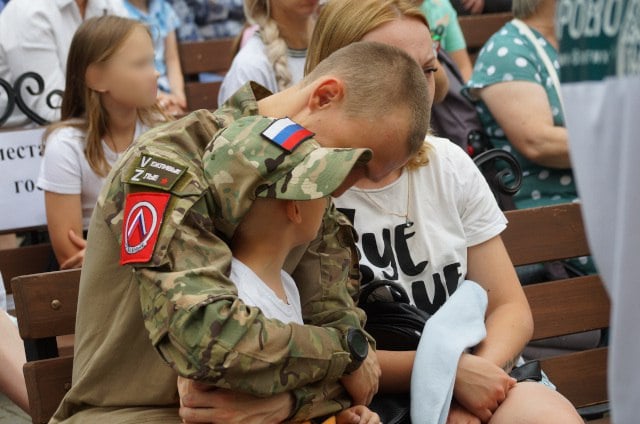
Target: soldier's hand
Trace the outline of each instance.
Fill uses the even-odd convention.
[[[369,348],[368,356],[357,370],[350,374],[342,376],[341,382],[351,397],[354,405],[368,405],[378,390],[381,371],[375,351]]]
[[[266,398],[260,398],[249,395],[211,387],[179,376],[178,381],[178,389],[180,397],[180,406],[179,414],[184,423],[249,424],[271,424],[280,423],[290,416],[294,405],[293,396],[289,393],[282,393]]]

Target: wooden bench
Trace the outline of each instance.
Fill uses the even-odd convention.
[[[511,211],[505,212],[510,223],[502,236],[514,266],[585,256],[590,253],[586,238],[579,204],[566,204],[555,206]],[[533,313],[535,328],[532,340],[537,340],[607,328],[609,324],[609,300],[599,276],[593,275],[526,286],[524,288]],[[600,347],[579,352],[565,354],[542,360],[542,367],[560,392],[576,406],[584,417],[598,414],[603,410],[607,410],[607,347]],[[606,417],[594,422],[608,423],[610,418]]]
[[[47,423],[57,408],[66,391],[71,387],[73,352],[68,339],[57,337],[74,334],[80,274],[80,270],[68,270],[15,277],[11,282],[15,302],[20,334],[25,342],[27,361],[23,368],[29,400],[31,417],[35,424]]]
[[[467,46],[468,53],[474,63],[478,52],[491,36],[501,28],[502,26],[513,18],[512,13],[493,13],[491,14],[486,14],[463,16],[459,16],[458,18]]]
[[[208,82],[200,82],[197,76],[201,73],[212,73],[223,75],[227,72],[231,64],[235,39],[229,38],[198,42],[185,42],[179,44],[179,53],[182,71],[185,77],[185,94],[189,110],[206,109],[216,109],[218,106],[217,102],[218,94],[222,81]]]
[[[74,329],[80,271],[73,270],[18,277],[12,281],[21,335],[26,342],[36,344],[36,358],[29,354],[25,372],[33,423],[46,423],[70,386],[72,369],[72,356],[58,357],[55,336],[73,333]],[[502,237],[513,262],[517,265],[581,256],[589,254],[578,203],[558,206],[506,212],[510,224]],[[535,323],[534,340],[608,327],[609,301],[598,276],[588,276],[527,286],[525,292],[531,306]],[[607,400],[606,385],[606,370],[607,348],[599,348],[542,360],[542,366],[560,392],[585,414],[586,409],[605,404]],[[609,417],[589,421],[594,424],[609,424]]]

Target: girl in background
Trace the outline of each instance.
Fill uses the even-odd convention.
[[[306,52],[312,32],[319,0],[245,0],[244,7],[247,21],[258,26],[258,31],[252,35],[234,59],[230,69],[225,77],[218,96],[218,104],[221,105],[243,85],[249,81],[254,81],[274,92],[280,91],[300,81],[303,77]]]
[[[117,159],[142,132],[165,118],[156,103],[158,73],[154,67],[154,49],[150,33],[144,25],[133,20],[111,16],[105,16],[86,20],[74,35],[68,57],[66,83],[61,112],[62,121],[50,126],[44,134],[45,150],[37,186],[45,192],[45,204],[49,234],[55,254],[61,269],[80,267],[84,259],[85,242],[82,231],[86,229],[104,179]]]
[[[161,108],[166,112],[172,115],[184,114],[187,107],[184,86],[184,78],[181,70],[176,29],[181,25],[180,20],[170,4],[165,0],[124,0],[124,5],[128,12],[130,17],[148,26],[152,36],[155,52],[154,64],[160,75],[158,82],[158,101]]]

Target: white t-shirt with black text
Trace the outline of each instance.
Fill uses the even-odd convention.
[[[490,239],[501,233],[506,228],[506,219],[500,210],[483,176],[467,154],[458,146],[443,138],[428,137],[427,141],[432,146],[428,164],[412,171],[404,170],[400,178],[385,187],[376,189],[362,189],[353,187],[340,197],[334,199],[335,204],[353,223],[359,238],[358,247],[361,254],[360,265],[362,284],[381,279],[396,281],[402,284],[416,306],[432,315],[445,302],[465,278],[467,271],[467,249]],[[407,211],[408,203],[408,218],[403,216]]]

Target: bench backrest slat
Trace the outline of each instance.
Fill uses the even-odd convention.
[[[10,282],[14,277],[22,275],[46,272],[53,257],[53,251],[50,243],[46,243],[36,245],[0,250],[0,269],[7,292],[12,293]]]
[[[542,360],[541,364],[545,372],[561,393],[577,406],[582,407],[604,402],[608,399],[606,382],[607,378],[606,372],[607,366],[607,348],[598,348],[580,352],[576,352]]]
[[[458,18],[467,46],[470,56],[474,61],[478,52],[491,36],[501,28],[502,26],[513,18],[512,13],[493,13],[487,14],[460,16]]]
[[[538,340],[556,336],[571,334],[608,327],[610,303],[599,276],[595,275],[532,285],[524,287],[530,306],[535,314],[535,328],[532,340]]]
[[[12,284],[20,333],[22,339],[35,339],[65,335],[74,333],[80,273],[80,269],[61,271],[21,276],[14,278]]]
[[[510,211],[506,214],[509,221],[507,228],[503,233],[502,237],[512,261],[516,266],[588,255],[590,251],[587,241],[579,205],[569,205],[565,204],[540,208],[525,209]]]
[[[222,81],[208,82],[199,82],[198,73],[211,73],[223,75],[227,72],[231,65],[235,39],[230,38],[196,42],[184,42],[179,44],[179,53],[182,71],[186,79],[185,92],[189,110],[208,109],[218,108],[217,99]]]
[[[71,386],[71,381],[73,362],[73,356],[48,359],[31,362],[26,363],[23,369],[27,386],[30,408],[30,412],[33,423],[40,424],[48,423],[55,412],[60,402]]]
[[[179,52],[182,71],[184,75],[192,75],[204,72],[213,72],[218,73],[227,71],[231,65],[232,57],[232,50],[235,39],[233,38],[220,39],[196,42],[184,42],[179,44]]]

